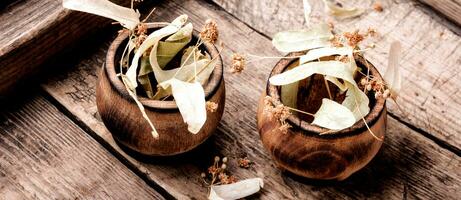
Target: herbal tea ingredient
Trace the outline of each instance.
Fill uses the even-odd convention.
[[[209,188],[209,195],[208,199],[213,200],[220,200],[224,199],[228,200],[239,199],[249,196],[259,191],[263,186],[263,180],[260,178],[252,178],[239,181],[232,175],[229,175],[227,165],[229,161],[227,157],[220,158],[219,156],[215,156],[213,163],[208,169],[206,173],[204,172],[201,173],[201,177],[205,183]]]
[[[358,121],[363,119],[370,111],[367,93],[372,92],[375,99],[392,97],[394,101],[401,87],[401,80],[398,68],[398,57],[401,48],[399,42],[392,42],[389,55],[389,63],[384,77],[385,83],[369,73],[369,67],[365,59],[365,68],[357,66],[355,59],[359,57],[363,57],[363,53],[372,49],[376,46],[373,42],[364,49],[360,49],[360,44],[368,38],[377,36],[377,30],[370,28],[363,32],[356,30],[333,35],[334,26],[323,23],[308,26],[312,27],[306,30],[295,30],[279,32],[273,37],[272,44],[282,53],[306,51],[304,55],[296,56],[299,60],[299,65],[289,69],[282,73],[269,78],[270,84],[281,87],[281,95],[282,103],[269,96],[265,98],[265,112],[280,122],[282,131],[286,132],[291,126],[286,121],[291,114],[289,110],[314,117],[313,124],[329,129],[328,134],[350,127]],[[320,74],[324,76],[326,88],[331,99],[328,81],[338,87],[341,92],[345,92],[345,99],[339,103],[327,98],[322,99],[322,105],[316,113],[309,113],[296,109],[292,95],[286,93],[297,93],[297,82],[315,74]],[[342,18],[354,17],[362,14],[363,10],[354,8],[348,9],[342,7],[342,5],[329,0],[323,0],[328,10],[335,16]],[[310,6],[307,1],[303,1],[306,19],[307,23],[310,10]],[[356,81],[357,76],[361,76],[359,85]],[[370,129],[369,132],[377,139],[382,139],[376,137]],[[257,55],[258,59],[265,57]]]
[[[207,20],[204,28],[195,44],[191,44],[192,39],[193,25],[187,22],[187,15],[181,15],[164,27],[147,34],[147,27],[144,22],[139,20],[139,13],[133,9],[122,7],[105,0],[64,0],[62,5],[66,8],[90,13],[113,19],[125,27],[130,34],[128,42],[120,60],[120,77],[130,95],[136,103],[145,119],[151,127],[153,137],[157,138],[158,134],[154,125],[147,116],[142,103],[138,100],[139,96],[145,94],[149,99],[164,100],[172,95],[184,120],[188,127],[189,132],[195,134],[200,131],[206,120],[207,107],[211,112],[217,109],[217,105],[206,103],[203,86],[207,81],[216,66],[216,59],[211,57],[207,52],[203,52],[201,46],[205,43],[214,44],[218,38],[217,23],[213,20]],[[177,54],[181,54],[181,60],[178,66],[174,66],[170,69],[164,69]],[[154,85],[150,78],[152,74],[158,84]]]

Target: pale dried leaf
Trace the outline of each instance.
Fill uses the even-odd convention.
[[[178,73],[179,68],[169,70],[153,71],[157,76],[155,77],[161,77],[160,79],[165,81],[170,79],[174,77],[176,79],[183,81],[188,82],[194,78],[195,74],[195,68],[197,68],[197,72],[199,72],[195,78],[196,81],[203,85],[205,84],[213,71],[217,63],[217,60],[211,60],[207,58],[198,60],[194,63],[189,64],[182,67]],[[166,96],[171,95],[171,90],[167,89],[159,89],[153,98],[156,99],[160,99]]]
[[[339,6],[332,0],[323,0],[324,4],[325,2],[326,9],[329,13],[339,19],[353,18],[362,15],[365,11],[365,10],[358,8],[344,8]]]
[[[139,24],[140,20],[139,21],[140,14],[135,11],[135,10],[117,5],[107,0],[63,0],[63,7],[69,9],[89,13],[101,16],[112,19],[119,22],[123,26],[128,29],[133,30]]]
[[[355,84],[353,77],[353,73],[347,63],[336,61],[322,61],[318,62],[314,62],[306,63],[295,68],[276,75],[270,78],[269,80],[272,85],[286,85],[306,78],[314,74],[319,74],[336,77]]]
[[[171,86],[172,94],[185,123],[188,125],[188,129],[191,133],[195,134],[199,132],[206,120],[206,109],[205,94],[202,85],[198,82],[191,83],[185,82],[174,78],[159,84],[164,90]]]
[[[334,101],[324,98],[322,100],[322,104],[318,111],[314,114],[314,121],[311,123],[326,128],[333,130],[341,130],[349,127],[353,125],[356,121],[352,112],[346,107]]]
[[[399,58],[401,55],[401,46],[400,42],[397,41],[392,43],[390,48],[389,55],[388,66],[383,78],[387,84],[391,92],[391,98],[396,99],[401,88],[401,76],[399,68]]]
[[[299,87],[299,81],[289,84],[281,86],[281,100],[284,105],[295,108],[297,107],[297,98]],[[295,64],[290,65],[287,69],[288,70],[293,69],[293,68],[298,66],[296,62],[296,66]]]
[[[341,83],[338,79],[338,78],[331,76],[325,76],[325,79],[330,82],[334,84],[342,91],[346,91],[348,89],[345,83],[347,82]]]
[[[184,24],[187,20],[187,15],[182,15],[177,18],[169,25],[160,29],[155,31],[148,36],[138,49],[133,57],[131,65],[126,73],[128,81],[130,85],[130,90],[134,90],[138,85],[136,80],[137,78],[136,74],[138,66],[138,63],[140,58],[146,50],[153,46],[153,50],[157,50],[158,43],[161,39],[178,31]],[[150,63],[152,67],[159,67],[157,62],[153,63],[152,64],[152,60]],[[145,75],[144,73],[140,75]],[[156,61],[156,55],[155,58]]]
[[[364,117],[368,114],[370,110],[369,105],[369,100],[366,94],[355,85],[347,82],[345,82],[345,86],[346,85],[348,89],[346,93],[346,97],[342,103],[342,105],[343,105],[349,109],[353,113],[355,120],[355,122],[358,121]]]
[[[308,30],[292,31],[285,31],[277,33],[273,38],[272,43],[279,51],[284,52],[294,52],[307,50],[315,48],[324,47],[331,45],[330,44],[329,40],[332,34],[328,25],[326,24],[320,24]]]
[[[213,200],[231,200],[240,199],[251,195],[257,192],[262,188],[263,188],[264,182],[263,184],[263,179],[259,178],[253,178],[249,179],[246,179],[235,183],[223,185],[211,186],[211,190],[208,199]]]
[[[157,60],[159,67],[163,69],[176,55],[182,49],[191,41],[192,37],[193,25],[190,23],[181,28],[178,32],[170,36],[164,41],[160,41],[157,48]]]
[[[303,64],[310,61],[316,60],[323,57],[335,55],[349,55],[353,53],[353,49],[350,47],[324,47],[322,48],[314,49],[310,50],[304,55],[300,57],[300,64]]]

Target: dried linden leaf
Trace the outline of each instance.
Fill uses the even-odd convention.
[[[328,81],[334,84],[342,91],[346,91],[348,89],[346,85],[346,82],[342,83],[338,80],[338,78],[331,76],[325,76],[324,78]]]
[[[281,100],[283,104],[289,107],[297,107],[297,98],[299,87],[299,81],[297,81],[286,85],[282,85],[281,88]],[[294,63],[288,67],[287,70],[293,69],[293,68],[298,66],[300,64],[296,63]]]
[[[390,48],[388,66],[386,71],[384,75],[384,79],[388,86],[391,92],[391,96],[394,100],[396,99],[401,88],[401,76],[399,68],[399,57],[401,54],[401,46],[400,42],[397,41],[392,43]]]
[[[314,121],[311,123],[333,130],[341,130],[349,127],[353,125],[356,121],[352,112],[346,107],[334,101],[324,98],[322,100],[322,104],[318,111],[314,114]]]
[[[139,18],[140,14],[135,11],[135,10],[117,5],[107,0],[63,0],[63,7],[69,9],[89,13],[101,16],[112,19],[119,22],[123,26],[128,29],[133,30],[140,22]]]
[[[241,199],[245,197],[249,196],[257,192],[262,188],[263,188],[264,182],[263,184],[263,179],[259,178],[250,178],[252,179],[247,179],[230,184],[220,185],[215,185],[211,186],[210,194],[208,198],[210,200],[230,200]]]
[[[348,89],[346,93],[346,97],[342,103],[342,105],[348,108],[353,114],[356,121],[358,121],[364,117],[368,114],[370,110],[369,105],[369,100],[366,94],[355,85],[347,82],[345,82],[345,86],[346,85]]]
[[[331,45],[330,44],[329,40],[332,34],[328,25],[326,24],[319,24],[308,30],[292,31],[286,31],[277,33],[273,38],[272,43],[279,51],[284,52],[294,52],[307,50],[315,48],[324,47]]]
[[[353,53],[353,49],[350,47],[324,47],[322,48],[314,49],[310,50],[304,55],[299,58],[300,60],[300,64],[303,64],[310,61],[316,60],[322,57],[330,56],[335,55],[349,55]]]
[[[157,48],[157,60],[159,67],[163,69],[173,58],[182,49],[191,41],[192,37],[192,35],[193,27],[191,23],[189,23],[182,28],[177,32],[169,37],[164,41],[160,41]]]
[[[131,66],[129,68],[126,74],[131,90],[134,90],[137,86],[137,78],[136,74],[139,60],[143,54],[146,50],[153,46],[153,50],[157,50],[158,43],[162,38],[177,32],[184,24],[187,20],[187,15],[182,15],[177,18],[169,25],[151,33],[141,45],[136,52],[132,60]],[[152,67],[155,67],[153,63],[151,62]],[[158,65],[156,61],[155,65],[156,63],[158,68]],[[140,75],[145,75],[144,73]]]
[[[183,66],[183,68],[178,72],[179,68],[174,69],[170,70],[163,70],[156,72],[156,74],[163,77],[162,79],[168,80],[174,77],[174,78],[182,81],[189,82],[194,79],[202,85],[204,85],[210,76],[214,69],[218,61],[215,60],[206,59],[202,59],[188,65]],[[152,99],[160,99],[167,96],[172,94],[170,88],[166,89],[160,88]],[[197,75],[195,78],[195,67],[197,70]]]
[[[326,6],[326,10],[331,14],[337,18],[342,19],[358,17],[364,13],[364,10],[359,8],[345,8],[341,7],[332,0],[323,0]]]
[[[164,89],[171,87],[173,97],[185,123],[188,124],[188,131],[194,134],[198,133],[204,124],[206,120],[206,109],[205,94],[202,85],[198,82],[191,83],[185,82],[174,78],[167,81],[158,84]]]
[[[320,74],[340,78],[351,83],[355,83],[353,77],[353,73],[350,69],[349,64],[338,61],[321,61],[319,62],[314,62],[306,63],[290,70],[284,72],[276,75],[270,78],[269,80],[272,85],[286,85],[306,78],[314,74]]]

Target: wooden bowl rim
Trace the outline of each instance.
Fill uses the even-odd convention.
[[[119,34],[111,44],[108,50],[106,58],[106,64],[103,68],[110,82],[112,87],[124,98],[130,101],[134,102],[120,79],[116,74],[115,67],[115,58],[117,50],[120,46],[120,44],[128,38],[130,32],[124,32]],[[216,47],[212,44],[208,42],[204,42],[203,45],[212,58],[217,57],[217,65],[213,71],[207,83],[204,88],[205,95],[205,99],[209,99],[215,94],[219,87],[223,79],[223,64],[222,59]],[[144,97],[138,97],[138,100],[142,103],[145,108],[157,109],[162,110],[179,110],[174,100],[167,101],[155,100]],[[147,24],[147,29],[157,29],[166,26],[162,24]],[[198,38],[198,32],[194,30],[193,35],[194,38]]]
[[[359,120],[352,126],[348,128],[337,131],[327,134],[320,135],[319,134],[330,130],[307,122],[294,115],[290,115],[287,120],[293,128],[298,128],[304,131],[302,132],[307,135],[325,139],[334,139],[353,136],[363,133],[368,134],[368,129],[365,124],[363,120]],[[297,58],[287,58],[279,60],[279,61],[272,70],[269,77],[267,81],[266,92],[270,96],[275,98],[274,104],[278,105],[282,103],[280,99],[280,86],[274,86],[269,83],[269,78],[284,71],[289,66],[294,62],[295,62]],[[379,120],[385,108],[385,104],[386,100],[383,98],[378,98],[368,114],[364,118],[370,128]],[[370,68],[370,74],[371,74],[383,81],[382,76],[372,63],[368,61]],[[305,54],[305,52],[296,52],[290,53],[285,57],[293,57]],[[364,66],[365,66],[365,59],[362,57],[360,55],[356,62]]]

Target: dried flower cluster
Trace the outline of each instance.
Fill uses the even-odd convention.
[[[347,44],[352,47],[356,47],[359,43],[365,39],[365,36],[359,33],[359,30],[355,30],[354,32],[347,32],[343,33],[343,35],[347,40]]]
[[[330,43],[335,47],[344,47],[345,45],[344,46],[345,42],[348,46],[355,48],[356,47],[363,41],[368,37],[377,37],[378,35],[376,29],[369,27],[366,32],[362,34],[359,30],[356,30],[352,32],[345,32],[341,35],[333,35],[330,39]],[[374,44],[373,44],[368,47],[374,48]]]
[[[205,41],[214,44],[217,40],[219,35],[216,21],[212,20],[213,19],[208,19],[207,21],[206,19],[205,25],[203,29],[200,33],[200,38]]]
[[[360,83],[364,88],[367,91],[373,91],[375,94],[375,98],[383,97],[384,98],[388,98],[390,94],[390,91],[386,86],[384,82],[380,81],[376,78],[369,79],[367,78],[362,78],[360,82]]]
[[[274,98],[269,96],[266,96],[264,100],[265,108],[264,106],[264,111],[271,114],[271,118],[276,119],[281,123],[281,127],[278,129],[285,133],[286,133],[291,126],[286,121],[291,114],[290,109],[282,104],[280,104],[276,106],[274,106],[273,101],[274,103]]]
[[[211,101],[207,101],[206,104],[206,110],[213,113],[217,111],[218,105],[217,103]]]
[[[245,57],[237,53],[234,53],[232,56],[232,61],[231,72],[234,73],[239,73],[243,71],[245,69],[246,63]]]
[[[237,182],[237,180],[234,176],[230,175],[229,176],[227,170],[226,172],[227,164],[226,164],[228,161],[227,157],[223,157],[221,160],[219,156],[214,157],[214,161],[213,165],[209,167],[207,173],[203,172],[201,176],[208,185],[213,186],[211,185],[216,185],[229,184]],[[208,183],[207,179],[208,177],[209,181]]]
[[[143,42],[144,42],[147,37],[147,27],[144,23],[140,23],[135,30],[135,47],[138,48],[140,47]]]
[[[246,157],[242,158],[239,158],[237,161],[239,167],[247,169],[251,166],[252,162]]]
[[[384,10],[382,4],[379,2],[375,2],[373,5],[373,9],[378,12],[382,12]]]

